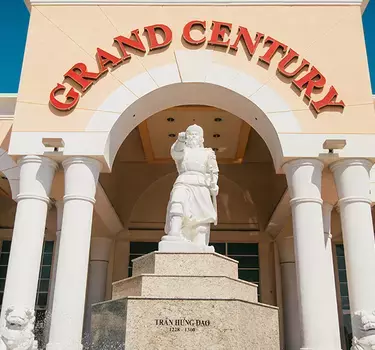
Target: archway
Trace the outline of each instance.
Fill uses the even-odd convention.
[[[172,107],[182,105],[201,105],[212,106],[229,112],[237,116],[253,127],[264,140],[271,154],[276,171],[280,172],[283,161],[283,148],[278,133],[286,131],[296,133],[301,131],[299,122],[284,99],[269,87],[261,84],[252,77],[231,67],[220,65],[220,76],[207,82],[207,75],[195,76],[190,80],[175,76],[175,71],[186,69],[194,70],[194,60],[182,63],[185,66],[167,65],[153,69],[164,79],[159,85],[148,83],[144,73],[137,76],[126,82],[107,98],[93,115],[86,129],[93,132],[103,131],[108,135],[104,148],[104,157],[110,169],[112,167],[117,151],[129,133],[137,126],[153,114]],[[110,116],[102,111],[118,111],[122,113],[114,113]]]
[[[281,166],[282,152],[282,148],[275,127],[265,113],[249,99],[232,90],[216,85],[205,83],[182,83],[178,84],[174,84],[159,88],[138,99],[125,110],[111,128],[106,145],[106,156],[108,156],[109,164],[113,164],[114,159],[118,149],[131,130],[152,115],[168,108],[181,105],[201,105],[212,106],[229,112],[237,116],[252,126],[262,137],[265,141],[271,153],[274,163],[276,169]]]

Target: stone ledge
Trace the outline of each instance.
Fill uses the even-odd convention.
[[[195,276],[167,275],[144,274],[132,277],[113,283],[112,299],[117,299],[130,296],[155,297],[188,298],[224,298],[229,299],[233,298],[248,301],[257,302],[257,285],[252,283],[224,276]]]
[[[145,274],[172,275],[197,276],[224,276],[236,279],[238,278],[238,262],[225,256],[215,253],[171,253],[153,252],[133,260],[133,275],[138,276]]]

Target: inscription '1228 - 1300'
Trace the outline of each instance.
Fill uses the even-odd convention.
[[[195,332],[198,328],[209,327],[211,324],[210,320],[190,319],[182,318],[176,319],[172,319],[167,318],[163,319],[155,319],[155,325],[158,326],[162,326],[167,327],[169,331],[174,332],[178,332],[182,331],[189,332]]]

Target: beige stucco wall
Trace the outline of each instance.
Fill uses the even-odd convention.
[[[253,59],[249,60],[240,44],[237,55],[226,53],[216,47],[213,53],[214,61],[240,70],[252,76],[263,84],[270,87],[286,101],[297,117],[303,133],[375,133],[375,121],[361,18],[360,6],[194,6],[155,6],[148,8],[141,6],[37,6],[32,9],[13,131],[83,131],[93,114],[108,96],[125,82],[139,74],[164,65],[175,62],[175,49],[187,49],[181,41],[182,27],[192,19],[215,20],[233,23],[232,37],[235,37],[238,25],[247,27],[253,37],[257,31],[273,37],[291,47],[323,73],[327,80],[327,85],[322,94],[314,95],[315,99],[321,99],[330,85],[334,85],[346,104],[343,113],[328,110],[315,117],[302,98],[292,90],[291,85],[280,80],[275,73],[282,54],[277,53],[268,69],[261,66],[256,58],[266,51],[261,42]],[[63,75],[77,62],[84,62],[91,71],[97,71],[95,56],[97,46],[117,56],[119,51],[113,46],[113,38],[121,34],[127,37],[131,30],[138,28],[143,34],[143,26],[161,23],[170,26],[175,36],[170,47],[142,57],[133,56],[130,62],[125,63],[97,81],[81,99],[77,107],[67,115],[54,111],[48,104],[50,90],[63,80]],[[198,50],[212,50],[205,45]],[[108,117],[115,111],[108,110]],[[142,35],[145,45],[147,39]]]

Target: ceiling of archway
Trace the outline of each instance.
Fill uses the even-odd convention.
[[[179,132],[184,131],[190,124],[199,124],[204,130],[205,146],[215,149],[218,160],[222,162],[241,162],[244,155],[248,137],[251,127],[240,119],[225,111],[213,107],[203,106],[180,106],[165,110],[154,115],[139,126],[140,134],[147,161],[170,161],[170,147],[175,140]]]
[[[205,145],[214,149],[219,163],[224,164],[236,164],[250,162],[273,162],[267,147],[264,142],[260,137],[249,125],[230,113],[213,107],[203,106],[178,106],[160,112],[152,116],[140,125],[128,136],[123,144],[120,148],[116,158],[116,162],[146,162],[151,164],[158,163],[173,163],[170,154],[170,148],[177,136],[179,132],[186,130],[187,126],[195,123],[203,127],[204,131]]]

